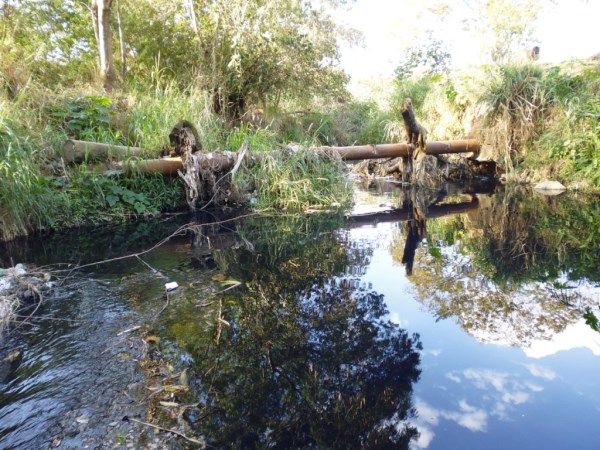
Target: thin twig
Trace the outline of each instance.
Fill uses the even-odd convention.
[[[241,285],[242,284],[241,282],[237,282],[237,283],[222,290],[211,294],[211,296],[213,296],[224,293],[225,292],[237,287]]]
[[[120,336],[127,333],[135,331],[141,328],[141,326],[135,326],[128,329],[122,331],[118,333],[117,332],[117,336]]]
[[[166,302],[162,309],[155,315],[154,319],[158,318],[164,311],[169,305],[170,299],[168,291],[165,291],[166,295]]]
[[[242,215],[232,218],[206,224],[194,223],[183,225],[170,235],[166,237],[150,248],[139,252],[95,262],[89,263],[75,267],[71,269],[65,269],[54,271],[55,272],[69,272],[63,280],[63,283],[74,271],[93,266],[140,256],[150,252],[163,245],[174,237],[182,234],[196,227],[212,225],[219,225],[225,223],[232,222],[244,218],[259,215],[260,213],[255,212]]]
[[[41,320],[59,321],[74,323],[92,323],[97,322],[97,320],[83,319],[72,319],[58,318],[48,315],[39,315],[31,318]],[[22,318],[26,318],[31,316],[19,315],[17,314],[13,317]]]
[[[208,302],[204,303],[201,303],[194,305],[199,308],[207,307],[213,304],[215,302]]]
[[[151,266],[138,255],[136,255],[136,258],[143,264],[151,270],[154,274],[158,274],[159,278],[160,277],[166,278],[159,270],[155,269]]]
[[[141,421],[134,418],[128,418],[130,421],[144,425],[163,431],[172,433],[183,438],[188,441],[205,447],[205,443],[193,438],[191,438],[180,432],[176,430],[165,428],[146,422]]]
[[[17,324],[18,325],[14,328],[16,329],[20,328],[23,325],[27,324],[32,317],[33,317],[40,307],[43,301],[43,297],[41,293],[36,289],[32,286],[30,286],[31,289],[38,294],[39,298],[39,300],[36,305],[34,309],[21,323]]]

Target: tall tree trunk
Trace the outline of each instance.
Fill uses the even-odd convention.
[[[190,21],[191,26],[198,40],[200,51],[202,51],[202,43],[195,12],[194,1],[192,0],[188,0],[187,3],[187,7],[189,11]]]
[[[99,58],[100,74],[104,88],[108,91],[113,89],[116,81],[114,67],[112,51],[112,43],[111,12],[112,0],[91,0],[92,14],[94,25],[94,30],[97,31],[97,39]]]
[[[117,17],[119,37],[120,50],[121,54],[122,72],[122,82],[125,83],[127,71],[126,50],[125,52],[124,36],[122,23],[122,19],[120,9],[120,4],[119,0],[117,0]]]

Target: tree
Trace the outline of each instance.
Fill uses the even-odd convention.
[[[550,4],[552,0],[465,0],[472,14],[464,21],[468,27],[475,30],[482,43],[484,54],[488,55],[495,64],[505,64],[515,59],[517,55],[523,55],[526,48],[531,47],[535,25],[539,13],[546,4]]]
[[[336,95],[341,89],[346,79],[342,71],[337,68],[338,52],[338,40],[342,35],[342,31],[323,8],[316,8],[312,2],[301,0],[259,0],[251,2],[234,2],[223,0],[215,0],[207,3],[194,2],[199,19],[200,71],[200,81],[213,93],[215,110],[235,118],[240,116],[249,104],[260,104],[265,107],[270,102],[277,105],[283,97],[300,98],[311,98],[316,92]]]
[[[424,44],[412,47],[407,50],[395,72],[396,77],[400,79],[408,77],[414,73],[418,69],[430,75],[441,73],[445,71],[451,58],[450,54],[447,50],[444,43],[440,40],[434,38],[430,31],[428,41]]]
[[[108,92],[114,88],[116,80],[113,60],[112,45],[112,35],[111,16],[112,0],[92,0],[90,5],[94,31],[97,45],[100,74],[104,89],[105,88]]]
[[[4,78],[9,78],[10,83],[16,88],[30,80],[48,85],[71,82],[76,76],[80,81],[91,77],[94,55],[88,43],[93,40],[88,4],[73,0],[66,0],[59,2],[50,2],[43,0],[14,0],[9,2],[3,2],[0,11],[0,70]]]

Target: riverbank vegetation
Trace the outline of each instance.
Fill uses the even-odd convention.
[[[280,1],[239,3],[216,0],[203,6],[195,1],[122,0],[118,2],[52,2],[42,5],[25,1],[6,2],[0,10],[0,237],[3,241],[34,231],[125,220],[185,208],[185,197],[180,179],[125,173],[89,162],[71,167],[61,159],[65,139],[77,139],[148,148],[147,156],[155,158],[168,143],[169,130],[182,118],[197,126],[204,150],[237,150],[246,141],[252,153],[292,146],[300,152],[291,158],[274,160],[258,173],[237,177],[238,182],[257,189],[245,197],[255,207],[298,209],[346,204],[350,197],[344,185],[341,162],[306,153],[311,146],[377,143],[403,140],[400,111],[403,98],[412,97],[418,116],[430,131],[430,140],[461,138],[470,135],[483,141],[485,157],[498,160],[509,181],[535,181],[549,176],[574,187],[600,189],[599,115],[600,63],[594,60],[549,67],[531,63],[515,65],[504,53],[493,64],[462,71],[450,71],[445,63],[449,56],[434,40],[425,60],[422,53],[408,53],[396,72],[394,93],[385,108],[370,100],[357,101],[347,90],[348,76],[336,65],[340,43],[355,41],[356,33],[338,26],[333,19],[335,1],[329,6]],[[97,14],[104,3],[109,19],[105,24]]]
[[[600,109],[600,58],[584,61],[575,61],[549,66],[530,63],[482,66],[464,71],[447,72],[397,80],[397,87],[391,110],[399,112],[404,98],[411,97],[419,116],[430,131],[430,140],[454,139],[466,135],[479,139],[483,146],[482,157],[497,160],[508,178],[514,181],[534,182],[549,178],[559,180],[565,185],[585,190],[598,190],[600,186]],[[390,136],[399,136],[400,122],[387,124]]]

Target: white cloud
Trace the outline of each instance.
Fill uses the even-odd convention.
[[[511,403],[516,405],[521,404],[527,402],[530,398],[530,394],[522,391],[518,391],[512,393],[508,392],[503,394],[502,398],[503,402],[507,403]]]
[[[457,383],[461,383],[461,379],[456,373],[452,372],[446,374],[446,377],[453,381]]]
[[[533,364],[529,364],[525,366],[533,376],[541,378],[548,380],[552,380],[556,378],[556,373],[549,369]]]
[[[483,410],[469,405],[465,400],[461,400],[459,403],[460,412],[442,412],[442,416],[447,419],[452,420],[473,432],[481,432],[486,431],[488,414]]]
[[[482,409],[469,405],[466,400],[461,400],[458,406],[459,410],[440,410],[419,399],[415,400],[415,407],[418,412],[419,422],[434,426],[438,426],[440,418],[456,422],[457,424],[474,432],[486,431],[488,414]]]
[[[541,392],[545,389],[543,387],[536,384],[535,383],[527,382],[526,385],[531,391],[536,392]]]
[[[418,398],[415,402],[415,407],[418,412],[418,416],[421,420],[426,422],[432,425],[437,425],[439,421],[440,412],[436,409],[430,405],[423,401]]]
[[[428,448],[434,438],[435,434],[431,429],[427,427],[422,425],[418,425],[419,436],[413,444],[416,448],[424,449]]]
[[[582,320],[568,326],[560,333],[556,334],[549,340],[543,340],[535,341],[527,348],[523,350],[528,357],[538,359],[564,351],[570,350],[576,348],[588,348],[595,356],[600,356],[600,339],[598,339],[598,334]]]
[[[479,370],[470,368],[463,371],[465,378],[472,380],[476,387],[480,389],[487,389],[489,385],[493,386],[496,390],[501,392],[504,391],[508,378],[508,374],[486,369],[481,369]]]

